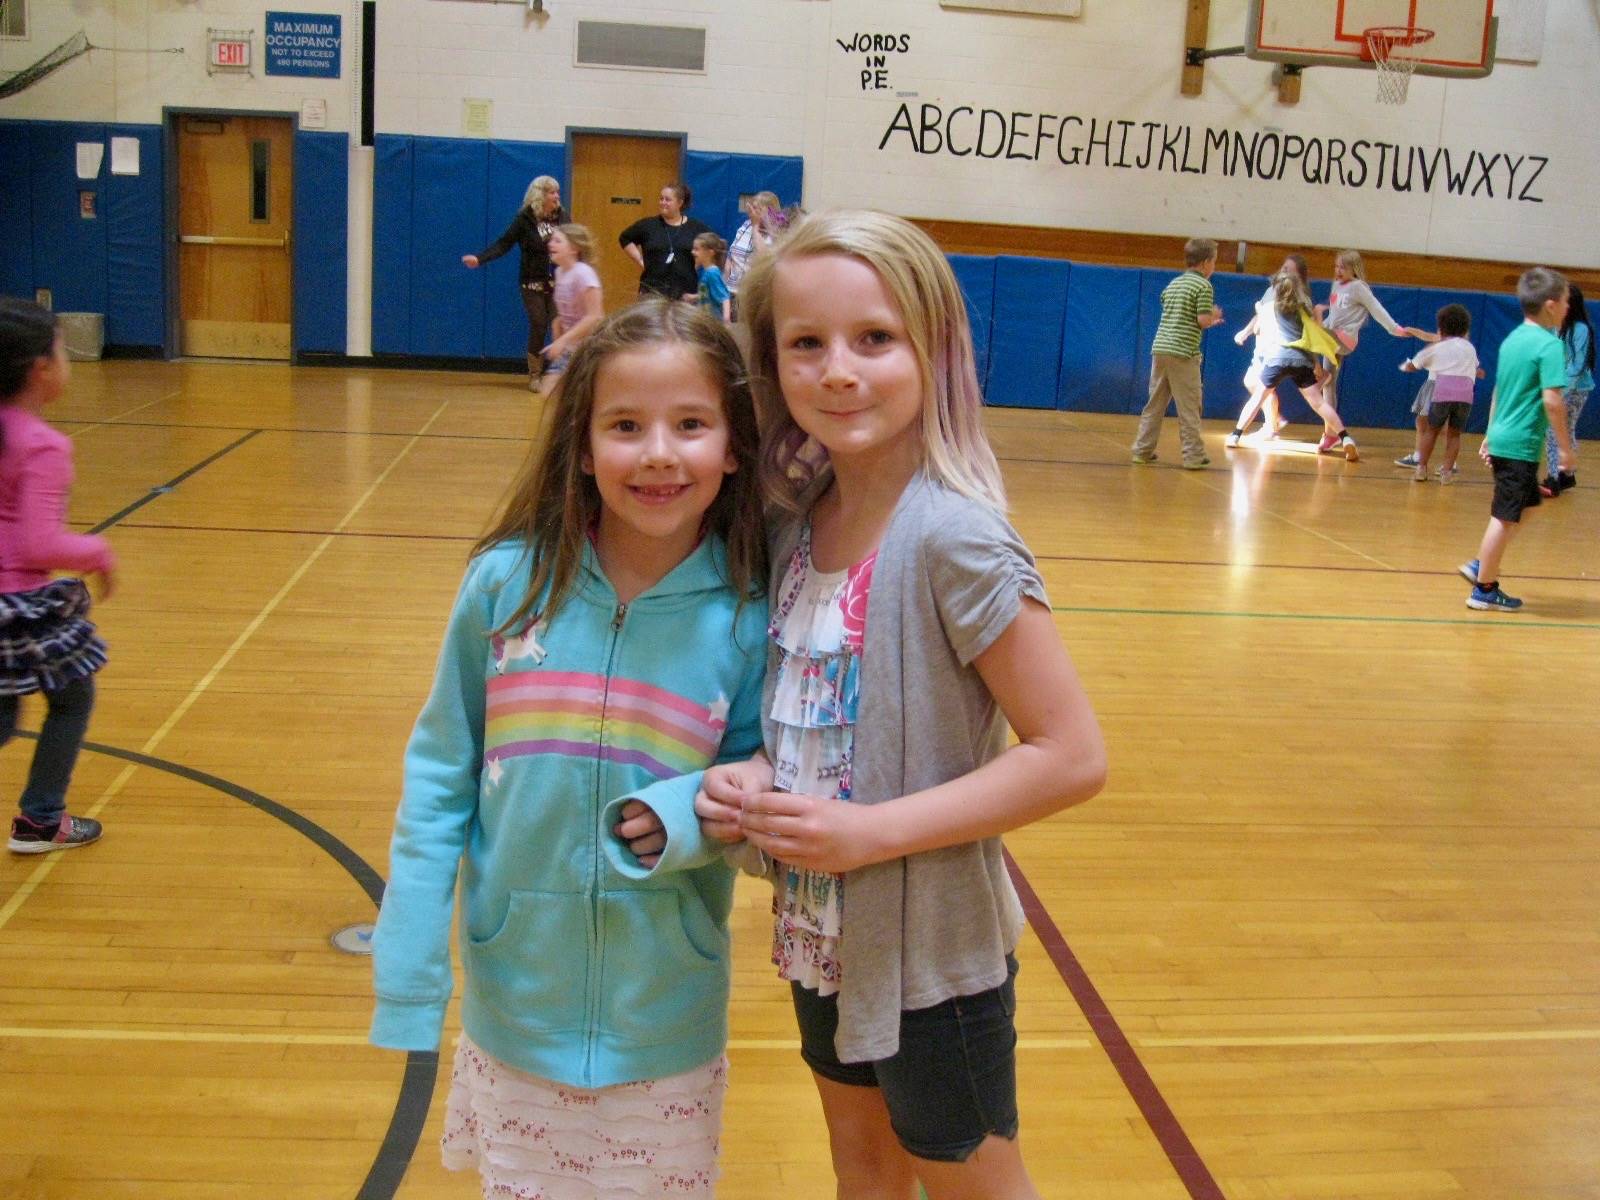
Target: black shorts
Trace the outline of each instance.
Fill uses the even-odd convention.
[[[1282,379],[1287,379],[1299,388],[1304,389],[1316,383],[1316,373],[1313,367],[1309,365],[1279,362],[1269,362],[1262,367],[1260,378],[1263,387],[1271,391]]]
[[[1429,427],[1437,431],[1448,425],[1450,429],[1460,432],[1464,429],[1471,407],[1470,403],[1453,402],[1435,403],[1430,404],[1427,415]]]
[[[1510,523],[1518,523],[1524,510],[1538,506],[1541,502],[1538,481],[1539,463],[1490,455],[1494,481],[1494,490],[1490,514],[1497,519]]]
[[[1017,1136],[1015,993],[1016,959],[1007,954],[1008,977],[1000,987],[901,1014],[900,1045],[894,1057],[873,1062],[844,1064],[836,1056],[837,996],[819,997],[816,991],[792,984],[803,1059],[818,1075],[840,1084],[881,1088],[896,1137],[909,1154],[926,1160],[964,1162],[990,1134],[1012,1139]]]

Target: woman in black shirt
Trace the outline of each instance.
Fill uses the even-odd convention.
[[[560,184],[551,176],[539,176],[531,182],[525,194],[523,205],[500,238],[476,255],[463,255],[462,262],[471,269],[506,254],[514,245],[520,247],[520,289],[529,324],[527,351],[530,390],[537,390],[546,363],[541,354],[555,313],[553,293],[553,268],[548,251],[548,241],[554,230],[569,219],[561,205]]]
[[[666,185],[660,191],[658,216],[641,219],[624,230],[618,238],[622,249],[642,268],[640,295],[661,295],[677,301],[697,295],[698,283],[691,250],[695,237],[704,232],[712,232],[708,225],[686,215],[691,199],[690,189],[680,182]]]

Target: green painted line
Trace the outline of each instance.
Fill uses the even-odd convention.
[[[1545,621],[1528,620],[1512,615],[1489,614],[1479,618],[1434,618],[1428,617],[1249,612],[1198,610],[1171,610],[1079,606],[1052,606],[1052,612],[1103,615],[1126,615],[1256,619],[1293,621],[1457,625],[1478,627],[1570,629],[1600,631],[1600,623]]]

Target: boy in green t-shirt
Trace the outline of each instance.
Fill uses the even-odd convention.
[[[1557,439],[1560,470],[1571,470],[1575,462],[1574,447],[1567,429],[1563,396],[1566,378],[1564,349],[1556,333],[1568,310],[1569,284],[1559,272],[1537,266],[1522,273],[1516,293],[1526,320],[1504,340],[1500,348],[1488,427],[1479,455],[1493,467],[1494,484],[1491,514],[1478,557],[1460,566],[1460,573],[1475,585],[1465,604],[1472,609],[1513,611],[1522,607],[1522,600],[1503,593],[1498,583],[1501,558],[1520,525],[1522,512],[1539,504],[1538,469],[1547,429],[1553,429]]]

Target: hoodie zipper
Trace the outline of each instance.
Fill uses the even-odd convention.
[[[589,974],[591,982],[585,1054],[585,1079],[594,1079],[594,1050],[599,1030],[602,988],[599,976],[604,955],[604,937],[601,913],[601,888],[602,867],[599,837],[604,836],[595,830],[604,798],[601,794],[610,688],[616,651],[627,612],[627,604],[618,602],[610,623],[611,637],[607,652],[597,742],[598,752],[595,766],[594,795],[590,826],[594,839],[591,849],[591,877],[594,881],[591,919],[594,931],[594,957]]]

